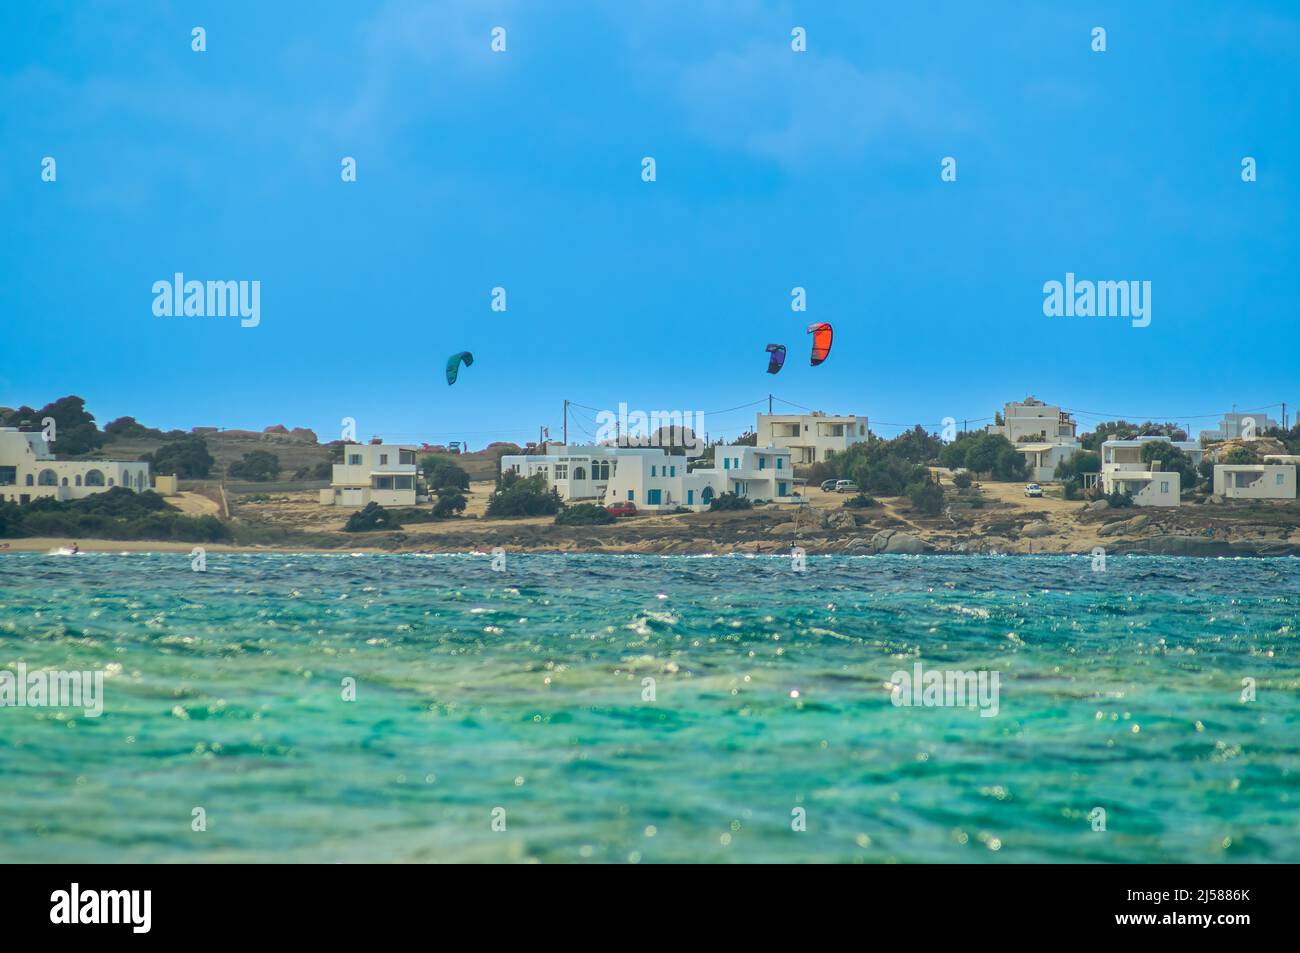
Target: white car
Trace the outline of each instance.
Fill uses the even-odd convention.
[[[1038,483],[1032,483],[1025,486],[1025,493],[1026,497],[1043,497],[1043,489]]]
[[[857,492],[859,488],[855,482],[848,480],[838,480],[835,485],[834,489],[836,493]]]

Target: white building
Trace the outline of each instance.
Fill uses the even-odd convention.
[[[1296,466],[1289,464],[1258,464],[1226,465],[1214,465],[1214,494],[1231,499],[1295,499],[1297,494],[1296,479]]]
[[[35,499],[47,497],[62,500],[81,499],[117,486],[123,486],[137,492],[150,488],[150,468],[148,463],[98,460],[69,461],[56,459],[42,433],[7,428],[0,428],[0,499],[18,503],[28,503]]]
[[[754,500],[778,502],[794,502],[795,481],[789,448],[717,445],[714,449],[715,458],[713,467],[687,470],[684,457],[671,457],[666,454],[620,458],[605,495],[605,503],[632,502],[641,510],[663,510],[681,507],[698,510],[706,509],[715,497],[728,492]]]
[[[525,455],[503,455],[500,460],[502,473],[512,471],[525,478],[540,474],[546,478],[549,487],[557,491],[564,501],[601,500],[620,459],[649,455],[657,458],[666,454],[662,448],[621,447],[610,445],[571,445],[548,443],[545,447],[545,453]],[[678,456],[677,461],[683,468],[687,458]]]
[[[1029,395],[1023,402],[1009,402],[1004,405],[1002,424],[992,424],[985,427],[988,433],[1001,435],[1011,442],[1025,458],[1029,471],[1029,478],[1039,483],[1053,479],[1056,466],[1082,447],[1077,437],[1077,425],[1071,415],[1057,406],[1047,404]]]
[[[1101,468],[1103,473],[1109,468],[1135,470],[1150,469],[1147,463],[1142,460],[1142,449],[1148,442],[1163,441],[1171,444],[1189,457],[1193,466],[1199,466],[1205,455],[1203,448],[1196,441],[1173,441],[1169,437],[1160,435],[1149,435],[1130,439],[1114,439],[1103,442],[1101,449]]]
[[[869,436],[868,418],[861,415],[845,415],[829,416],[818,411],[807,415],[771,415],[757,414],[757,446],[790,449],[794,466],[822,462],[832,454],[843,451],[855,443],[866,441]]]
[[[1193,466],[1198,466],[1203,458],[1203,451],[1198,443],[1191,441],[1173,441],[1166,436],[1152,435],[1126,440],[1107,440],[1101,446],[1101,482],[1103,491],[1108,495],[1114,492],[1130,493],[1136,506],[1179,506],[1181,491],[1181,477],[1178,472],[1162,470],[1158,461],[1143,462],[1142,449],[1148,442],[1161,441],[1169,443],[1189,456]]]
[[[664,448],[621,447],[602,445],[552,445],[547,445],[547,454],[502,456],[502,472],[512,471],[524,478],[541,474],[565,501],[594,500],[606,505],[616,502],[633,502],[639,510],[654,511],[684,507],[696,510],[707,509],[714,497],[728,491],[755,500],[793,502],[795,484],[790,449],[773,447],[765,448],[719,445],[714,448],[715,459],[713,467],[690,470],[686,456],[669,454]]]
[[[412,506],[429,498],[422,491],[417,459],[418,448],[412,445],[367,444],[344,444],[343,462],[333,466],[331,487],[320,490],[320,503],[326,505],[337,505],[360,508],[373,501],[383,506]]]
[[[1107,495],[1116,492],[1129,494],[1135,506],[1180,506],[1181,478],[1177,471],[1146,470],[1104,470],[1101,476],[1102,488]]]
[[[1239,438],[1250,438],[1261,434],[1267,429],[1279,426],[1277,421],[1262,413],[1225,413],[1217,430],[1200,431],[1200,442],[1210,443]]]

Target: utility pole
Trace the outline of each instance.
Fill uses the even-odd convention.
[[[563,434],[564,444],[568,446],[567,431],[567,407],[569,402],[566,398],[564,401],[564,413]]]
[[[772,416],[773,411],[772,407],[773,395],[769,394],[768,396],[769,404],[769,416]]]

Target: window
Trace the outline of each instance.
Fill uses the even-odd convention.
[[[362,464],[362,458],[361,454],[348,454],[348,465],[358,466]]]
[[[676,469],[675,465],[670,466],[670,477],[676,477]]]
[[[580,481],[586,480],[586,472],[584,467],[580,466],[575,466],[573,476],[573,480]],[[594,473],[594,466],[593,471]]]
[[[657,475],[657,470],[656,466],[652,465],[651,470],[651,476],[654,477]]]
[[[555,467],[555,480],[568,480],[568,464],[563,464],[557,463]]]
[[[662,500],[662,491],[659,489],[652,489],[647,491],[646,498],[647,505],[660,505]]]
[[[1161,481],[1161,487],[1160,492],[1163,494],[1168,494],[1170,491],[1170,485],[1169,481]]]
[[[30,486],[34,486],[34,479],[32,474],[28,473],[25,477],[25,485]]]
[[[627,500],[630,502],[634,502],[635,498],[634,490],[630,489],[627,492]]]
[[[1284,474],[1279,472],[1275,475],[1275,479],[1276,485],[1281,486],[1284,482]]]
[[[0,485],[11,486],[17,484],[17,466],[0,466]]]
[[[783,469],[783,465],[784,459],[783,457],[776,457],[776,469]]]
[[[766,469],[766,458],[760,456],[758,459],[759,466],[759,470],[763,470]]]
[[[724,458],[723,462],[724,464],[724,470],[730,470],[730,458]]]
[[[90,469],[85,474],[85,485],[90,486],[105,486],[105,475],[99,469]]]
[[[388,459],[389,455],[385,453],[379,455],[379,465],[384,466],[388,465]]]
[[[399,450],[399,463],[403,465],[415,465],[416,461],[415,451],[407,450]]]
[[[412,490],[414,477],[407,475],[396,477],[394,483],[395,488],[401,490]]]
[[[51,469],[45,469],[39,472],[38,481],[38,485],[45,486],[57,486],[58,481],[55,472]]]
[[[392,490],[394,487],[394,478],[391,476],[376,476],[372,478],[372,488],[383,490]]]
[[[82,486],[82,479],[83,479],[81,474],[77,474],[75,478],[75,486]]]

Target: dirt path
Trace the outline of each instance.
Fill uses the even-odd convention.
[[[200,516],[209,515],[221,517],[220,505],[210,498],[198,493],[185,491],[167,498],[168,502],[186,515],[193,516]]]

